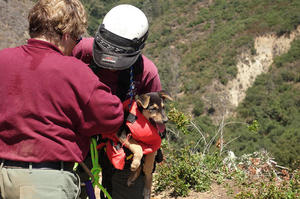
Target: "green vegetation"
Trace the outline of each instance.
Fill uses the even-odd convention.
[[[191,154],[189,148],[184,148],[178,151],[173,149],[171,150],[170,146],[165,146],[166,152],[168,154],[166,162],[162,165],[158,167],[158,174],[157,179],[164,179],[162,180],[158,180],[155,188],[157,192],[164,191],[172,188],[172,195],[177,196],[187,196],[190,190],[194,190],[198,192],[209,191],[212,181],[212,177],[213,173],[217,168],[221,166],[219,157],[207,156],[202,156],[197,153]],[[207,161],[212,165],[212,168],[208,167]]]
[[[174,1],[161,17],[156,18],[153,22],[151,28],[152,32],[149,38],[150,44],[146,51],[153,57],[158,58],[158,64],[159,68],[172,68],[172,61],[167,64],[161,65],[159,60],[164,60],[166,55],[162,52],[170,51],[170,46],[173,45],[180,56],[180,71],[179,72],[183,85],[180,89],[188,95],[184,100],[189,99],[191,95],[201,95],[201,88],[209,84],[212,79],[217,78],[224,84],[236,75],[236,56],[244,49],[250,49],[254,54],[253,40],[256,35],[270,32],[274,32],[280,35],[295,29],[296,25],[300,23],[300,2],[295,0],[293,1],[279,0],[275,1],[271,0],[246,0],[236,1],[216,0],[212,5],[207,5],[207,1],[180,1]],[[167,76],[163,79],[169,80],[172,73],[161,73]],[[165,86],[169,88],[170,82],[163,81]]]
[[[300,183],[300,175],[299,171],[295,171],[292,175],[292,179],[286,178],[279,182],[273,177],[268,178],[264,180],[256,181],[251,181],[246,184],[247,185],[242,187],[242,191],[235,196],[235,198],[240,199],[270,199],[268,198],[277,199],[290,199],[299,198],[300,193],[299,189]]]
[[[164,163],[157,166],[157,175],[155,175],[155,192],[168,191],[168,194],[175,196],[187,196],[192,191],[201,192],[210,191],[212,183],[223,185],[227,190],[227,194],[238,199],[270,199],[281,199],[298,198],[300,195],[300,175],[299,170],[297,170],[279,178],[274,176],[277,176],[275,168],[270,169],[268,174],[266,173],[260,174],[259,177],[250,173],[247,169],[252,168],[252,165],[246,169],[238,168],[234,169],[230,168],[228,162],[223,161],[227,158],[219,156],[217,153],[204,155],[198,152],[194,152],[191,148],[186,147],[178,151],[174,148],[165,142],[164,147],[165,153],[168,154]],[[241,157],[236,159],[235,163],[239,163],[241,165],[243,157]],[[250,161],[251,157],[245,160],[244,164]]]
[[[155,185],[154,187],[156,192],[167,191],[167,193],[175,197],[180,196],[188,196],[190,191],[202,192],[209,191],[213,183],[221,185],[227,189],[227,194],[238,199],[252,198],[267,199],[271,198],[278,199],[298,198],[300,195],[300,175],[299,170],[289,171],[284,168],[277,165],[266,151],[261,151],[242,155],[237,157],[226,147],[217,147],[211,144],[222,136],[221,130],[225,130],[229,124],[240,124],[248,129],[248,132],[257,133],[259,125],[256,120],[250,125],[239,122],[231,122],[223,123],[212,138],[207,139],[205,136],[196,143],[192,141],[186,142],[179,147],[177,142],[182,137],[193,132],[186,129],[190,124],[201,134],[205,135],[205,131],[201,131],[191,120],[186,120],[187,117],[173,107],[169,114],[171,121],[175,126],[172,132],[176,132],[177,138],[174,140],[170,134],[162,145],[163,150],[166,155],[163,163],[157,166],[157,171],[155,177]],[[228,155],[222,154],[222,150],[227,151]],[[200,147],[202,150],[196,150]],[[238,140],[231,140],[235,142]]]
[[[232,129],[233,132],[237,132],[241,135],[240,142],[231,146],[241,153],[249,152],[249,148],[244,146],[247,145],[252,147],[250,150],[253,151],[263,147],[272,153],[280,164],[289,166],[296,169],[299,165],[300,144],[299,146],[300,136],[300,89],[299,85],[300,79],[300,39],[293,41],[290,51],[288,53],[276,58],[274,63],[269,73],[259,76],[253,86],[248,90],[246,99],[244,101],[238,108],[238,117],[243,118],[249,121],[256,119],[260,125],[258,134],[249,137],[249,134],[245,133],[240,129]]]

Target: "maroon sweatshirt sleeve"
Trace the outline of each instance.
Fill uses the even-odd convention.
[[[81,134],[90,135],[112,133],[116,132],[120,126],[123,120],[123,108],[121,102],[117,96],[111,94],[109,88],[100,82],[95,86],[95,88],[93,92],[84,108],[84,111],[82,112],[81,123],[79,131]]]

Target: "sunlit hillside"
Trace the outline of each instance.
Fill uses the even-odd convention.
[[[188,195],[188,190],[199,191],[207,191],[216,185],[228,186],[237,181],[242,187],[247,184],[247,190],[236,185],[229,198],[233,198],[235,194],[240,193],[239,198],[299,198],[300,138],[300,0],[82,0],[89,15],[88,34],[93,36],[105,13],[114,6],[123,3],[129,3],[142,9],[148,17],[150,24],[149,37],[143,53],[155,62],[158,68],[163,88],[171,93],[176,101],[168,104],[169,120],[167,135],[163,145],[166,156],[166,163],[158,166],[158,180],[155,184],[156,196],[168,190],[173,197]],[[27,14],[34,1],[26,0],[0,0],[0,49],[24,44],[29,37],[27,30]],[[248,180],[246,173],[264,180],[262,176],[269,175],[268,181],[273,183],[255,184],[257,179]],[[235,163],[230,166],[224,162],[229,152],[236,155]],[[250,174],[261,170],[264,175]],[[239,162],[243,162],[245,167],[239,166]],[[256,194],[250,194],[254,189]],[[277,184],[280,180],[282,187]]]

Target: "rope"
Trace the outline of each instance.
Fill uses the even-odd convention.
[[[99,164],[98,157],[97,143],[96,138],[91,138],[91,142],[90,147],[92,163],[93,169],[92,167],[91,171],[94,177],[94,182],[92,183],[93,187],[98,186],[98,187],[104,194],[108,199],[112,199],[112,198],[105,188],[99,183],[99,175],[101,171],[101,168]]]
[[[130,102],[128,108],[129,106],[129,110],[130,110],[133,100],[134,94],[135,96],[134,92],[135,88],[134,77],[133,70],[133,66],[131,66],[130,69],[130,85],[129,89],[130,89],[129,93],[130,97]]]

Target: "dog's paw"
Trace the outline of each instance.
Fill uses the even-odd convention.
[[[135,171],[139,168],[141,161],[138,159],[133,159],[132,163],[131,164],[131,171]]]

